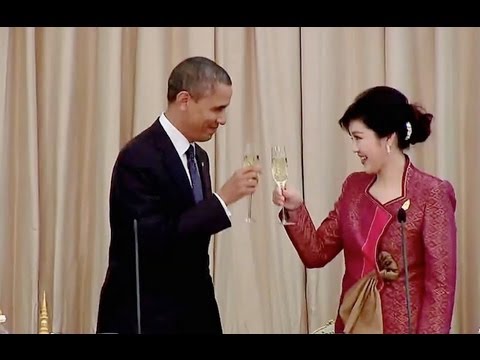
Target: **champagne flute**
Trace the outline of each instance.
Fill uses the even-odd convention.
[[[273,146],[271,149],[271,158],[272,162],[271,166],[273,178],[281,192],[285,189],[288,178],[288,165],[286,153],[284,146]],[[286,221],[285,210],[286,208],[282,207],[282,218],[281,223],[284,225],[292,225],[295,223]]]
[[[247,144],[246,144],[243,162],[243,166],[245,167],[249,166],[253,166],[257,164],[259,160],[259,155],[254,153],[253,148],[253,146],[249,143]],[[255,220],[252,216],[252,206],[253,194],[250,194],[249,199],[248,210],[248,214],[245,220],[248,223],[253,223],[256,221]]]

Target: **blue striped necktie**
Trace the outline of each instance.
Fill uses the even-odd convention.
[[[187,157],[187,162],[192,184],[192,188],[195,201],[197,203],[203,200],[203,193],[201,180],[195,155],[195,149],[193,145],[190,146],[186,153]]]

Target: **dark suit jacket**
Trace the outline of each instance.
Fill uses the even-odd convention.
[[[212,192],[209,171],[209,161],[207,153],[196,144],[196,152],[203,185],[204,200],[195,205],[192,189],[184,167],[170,139],[157,119],[150,127],[134,138],[121,150],[114,167],[111,181],[110,208],[111,239],[107,274],[101,291],[97,327],[97,332],[137,333],[137,318],[134,219],[137,219],[138,238],[141,333],[221,333],[222,329],[212,281],[209,271],[208,249],[211,235],[232,225],[221,203]]]

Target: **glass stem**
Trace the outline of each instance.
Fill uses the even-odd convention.
[[[250,194],[249,201],[248,217],[248,219],[251,219],[252,208],[252,204],[253,194]]]

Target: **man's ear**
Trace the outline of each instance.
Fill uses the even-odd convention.
[[[181,110],[185,111],[189,102],[191,98],[190,95],[187,91],[181,91],[177,94],[176,99],[176,101],[179,105]]]

